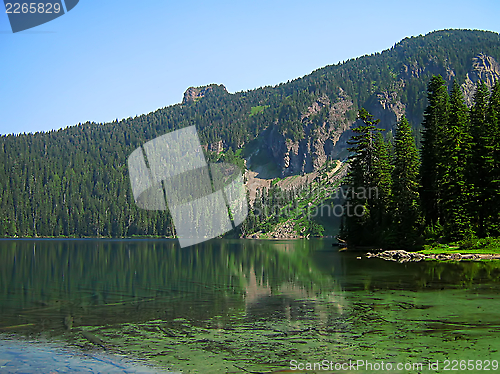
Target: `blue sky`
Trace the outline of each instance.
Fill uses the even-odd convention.
[[[272,0],[233,1],[103,0],[80,0],[79,4],[67,14],[41,26],[15,34],[11,32],[4,6],[0,4],[0,134],[45,131],[62,128],[86,121],[104,122],[146,113],[181,101],[185,88],[213,83],[224,84],[230,92],[253,89],[261,86],[278,84],[309,73],[319,67],[389,48],[404,37],[446,28],[464,28],[500,31],[500,2],[496,0],[484,1],[423,1],[415,2],[393,1],[294,1]]]

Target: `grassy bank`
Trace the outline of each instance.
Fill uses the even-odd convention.
[[[448,244],[435,243],[424,245],[424,249],[417,252],[424,254],[451,254],[455,253],[468,254],[496,254],[500,253],[500,238],[484,238],[482,239],[474,239],[458,242],[446,243]]]

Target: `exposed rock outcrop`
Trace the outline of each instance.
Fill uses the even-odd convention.
[[[467,74],[462,87],[466,102],[469,107],[472,105],[477,81],[481,80],[486,83],[488,87],[492,87],[496,81],[500,79],[500,65],[493,57],[480,54],[472,59],[472,65],[470,70]]]
[[[333,102],[326,96],[319,97],[302,115],[301,120],[303,124],[305,139],[293,142],[274,128],[267,140],[267,144],[275,161],[280,166],[282,176],[296,174],[307,173],[317,169],[329,158],[344,158],[347,154],[347,140],[354,134],[349,129],[357,125],[355,120],[349,119],[348,112],[355,107],[353,101],[339,86],[338,99]],[[388,131],[392,130],[405,114],[414,126],[422,119],[412,118],[401,98],[401,94],[408,79],[419,78],[424,74],[441,74],[446,81],[451,82],[456,78],[456,72],[445,63],[439,63],[435,58],[430,58],[422,67],[416,62],[403,66],[399,79],[390,90],[375,92],[363,106],[376,118],[380,120],[381,127]],[[472,59],[471,67],[465,78],[465,82],[462,87],[467,103],[470,107],[474,95],[476,82],[482,79],[490,88],[500,77],[500,65],[493,57],[480,54]],[[326,120],[318,125],[314,120],[315,116],[326,107],[329,115]]]
[[[500,254],[466,254],[454,253],[448,254],[444,253],[440,254],[425,254],[413,252],[409,252],[402,250],[388,250],[375,253],[367,253],[367,258],[380,258],[386,260],[401,262],[401,263],[408,262],[418,262],[424,260],[454,261],[469,260],[475,261],[486,260],[500,260]]]
[[[335,144],[338,142],[343,132],[351,126],[353,121],[348,119],[347,112],[353,107],[353,101],[339,88],[338,100],[332,103],[328,97],[324,96],[320,97],[308,107],[306,112],[302,114],[301,119],[305,135],[304,139],[294,141],[286,137],[275,126],[271,129],[265,143],[273,158],[281,170],[281,176],[309,173],[319,168],[329,159],[334,157],[333,153]],[[325,107],[327,111],[326,118],[320,122],[315,118]]]
[[[376,253],[367,253],[367,258],[375,257],[385,259],[383,260],[388,260],[400,262],[418,262],[426,259],[426,255],[418,253],[412,252],[407,252],[403,250],[390,250]]]
[[[227,92],[227,91],[224,85],[219,85],[213,84],[208,86],[196,87],[189,87],[184,93],[182,104],[187,104],[200,99],[217,89],[221,89]]]
[[[380,119],[381,126],[387,130],[391,130],[394,125],[402,118],[405,113],[406,106],[401,102],[397,90],[387,91],[377,93],[367,107],[370,108],[370,112],[375,118]]]
[[[202,146],[205,151],[208,151],[218,153],[222,152],[224,149],[224,144],[222,140],[212,143],[203,145]]]
[[[366,104],[365,107],[376,119],[380,119],[380,123],[381,127],[388,131],[393,130],[397,123],[406,113],[406,106],[402,102],[400,96],[400,90],[403,86],[405,82],[401,81],[395,85],[392,90],[388,90],[376,93],[372,97]],[[357,121],[351,121],[346,127],[346,123],[340,127],[336,135],[330,154],[332,158],[345,158],[347,155],[347,150],[348,146],[347,142],[354,133],[350,129],[358,125]]]
[[[320,91],[312,100],[308,94],[304,100],[312,101],[307,108],[295,105],[290,116],[278,114],[274,117],[262,117],[269,122],[260,127],[258,150],[254,151],[251,157],[260,155],[259,161],[254,163],[249,158],[251,167],[265,169],[269,158],[269,171],[267,177],[298,175],[309,173],[319,169],[328,159],[345,159],[348,154],[348,141],[353,134],[350,130],[357,125],[356,115],[359,108],[363,107],[380,121],[380,126],[387,131],[392,131],[405,114],[412,126],[416,127],[422,122],[422,112],[426,105],[423,81],[428,82],[430,76],[440,74],[449,85],[453,80],[464,81],[462,87],[467,103],[471,105],[477,80],[481,80],[491,87],[500,77],[500,63],[491,56],[481,53],[477,54],[470,62],[470,67],[450,63],[450,58],[445,55],[435,56],[431,54],[417,58],[405,58],[398,67],[391,70],[392,77],[385,77],[383,88],[374,83],[366,86],[370,91],[368,95],[361,95],[350,88],[338,86],[331,91]],[[182,103],[188,105],[210,95],[223,95],[228,94],[224,85],[213,85],[199,87],[191,87],[186,90]],[[229,145],[221,142],[216,142],[205,146],[206,151],[220,152]],[[263,98],[259,103],[252,103],[254,109],[256,104],[263,108],[272,104],[270,110],[279,110],[279,104]],[[239,136],[238,143],[231,145],[242,148],[247,140]],[[410,91],[409,87],[416,87],[415,80],[423,80],[418,85],[418,92]],[[403,54],[407,52],[402,45],[395,48]],[[242,117],[238,121],[242,121],[244,129],[246,119]],[[255,119],[254,114],[249,114],[249,118]],[[311,88],[310,94],[317,92]],[[243,107],[248,103],[241,101]],[[362,96],[364,102],[358,102]],[[227,135],[223,141],[228,142]],[[332,85],[338,84],[332,80]]]

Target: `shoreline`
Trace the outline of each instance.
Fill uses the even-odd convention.
[[[389,261],[393,261],[402,263],[409,262],[432,261],[481,261],[500,260],[500,251],[496,250],[488,251],[488,249],[481,248],[481,250],[468,250],[460,251],[457,246],[452,252],[443,251],[438,249],[431,250],[427,249],[417,251],[395,250],[384,250],[376,247],[359,249],[349,249],[346,247],[342,246],[337,250],[340,252],[359,253],[358,259],[367,258],[378,258]],[[117,241],[169,240],[169,242],[178,238],[155,236],[136,236],[134,237],[30,237],[0,237],[0,241],[33,241],[57,240],[82,241],[87,240]],[[263,241],[302,240],[318,239],[331,240],[331,237],[326,237],[266,238],[259,238],[245,237],[243,238],[218,238],[216,239]]]
[[[419,252],[408,252],[404,250],[384,250],[386,251],[374,252],[376,253],[368,252],[366,254],[366,258],[378,258],[389,261],[394,261],[402,263],[408,262],[433,261],[477,261],[496,260],[500,260],[500,253],[442,253],[434,253],[426,254]]]

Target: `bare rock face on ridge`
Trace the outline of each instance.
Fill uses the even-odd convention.
[[[305,137],[299,140],[293,140],[284,136],[276,126],[272,126],[264,141],[274,160],[281,170],[281,176],[285,177],[290,175],[308,173],[321,167],[327,160],[332,158],[334,147],[344,131],[350,127],[353,121],[348,119],[347,112],[353,108],[353,100],[345,94],[339,86],[338,100],[333,102],[326,96],[319,97],[308,107],[306,112],[301,114],[301,121]],[[325,119],[318,121],[317,115],[322,111],[326,111]]]
[[[465,81],[462,85],[462,89],[465,97],[466,102],[469,107],[472,105],[476,84],[479,80],[485,82],[487,86],[491,88],[496,81],[500,79],[500,65],[493,57],[482,54],[480,54],[472,59],[472,65],[470,70],[466,76]]]
[[[329,159],[343,158],[347,157],[347,141],[352,134],[349,130],[356,122],[356,115],[353,100],[339,86],[338,99],[332,102],[327,96],[318,97],[301,117],[305,138],[294,141],[284,136],[276,127],[272,127],[270,132],[265,138],[267,148],[281,171],[281,176],[285,177],[290,175],[308,173],[318,169]],[[377,92],[366,106],[368,111],[381,120],[382,127],[390,131],[402,117],[406,108],[399,98],[400,86],[404,83],[400,82],[394,90]],[[322,111],[326,110],[327,114],[323,120],[318,122],[316,115]]]
[[[252,92],[229,94],[224,86],[214,84],[201,87],[191,87],[186,90],[182,104],[187,106],[205,98],[218,110],[220,106],[237,103],[236,109],[241,111],[234,116],[236,134],[230,133],[232,123],[221,129],[218,118],[205,120],[206,128],[214,127],[210,142],[203,147],[208,151],[219,153],[230,147],[243,148],[252,138],[240,135],[258,128],[257,140],[249,148],[250,152],[246,154],[249,168],[262,174],[262,178],[283,177],[308,173],[318,170],[329,159],[345,160],[349,153],[347,141],[353,135],[352,128],[359,124],[356,119],[358,110],[362,107],[380,121],[380,125],[389,135],[404,115],[418,133],[426,105],[426,86],[433,75],[441,75],[450,89],[454,80],[460,82],[467,104],[471,106],[477,81],[483,81],[491,88],[500,78],[500,50],[486,46],[475,47],[475,40],[469,42],[474,51],[460,54],[458,60],[453,56],[463,43],[462,39],[456,41],[452,51],[446,52],[447,44],[444,40],[455,32],[443,31],[428,43],[423,42],[424,37],[411,38],[403,41],[390,50],[385,51],[387,66],[378,62],[379,56],[365,56],[338,66],[325,67],[293,82],[289,86],[266,87],[256,95]],[[494,36],[489,36],[493,44],[498,43]],[[221,95],[221,100],[210,100],[217,95]],[[465,30],[463,40],[468,40]],[[442,51],[435,46],[444,46]],[[364,59],[373,59],[367,64]],[[373,65],[379,70],[372,70]]]
[[[206,86],[196,87],[189,87],[184,93],[182,104],[187,104],[198,100],[213,92],[216,88],[222,89],[227,92],[226,86],[222,85],[211,84]]]
[[[354,119],[349,119],[348,112],[354,108],[353,100],[339,87],[338,101],[332,102],[326,97],[320,97],[308,108],[307,112],[302,114],[302,121],[305,137],[298,141],[293,141],[280,134],[275,127],[267,138],[267,146],[277,164],[281,169],[282,176],[311,172],[319,167],[329,158],[344,158],[347,153],[347,140],[354,134],[349,130],[357,124]],[[441,74],[449,84],[456,78],[456,72],[449,66],[439,66],[433,61],[429,61],[428,66],[423,68],[403,65],[403,72],[391,89],[375,92],[363,106],[376,118],[380,120],[381,127],[388,131],[393,130],[404,114],[414,127],[421,121],[411,116],[401,98],[401,93],[407,83],[405,77],[418,77],[423,71],[428,71],[434,74]],[[483,54],[479,54],[472,59],[469,72],[465,75],[465,81],[462,86],[466,102],[471,107],[477,81],[482,80],[490,89],[500,77],[500,65],[493,57]],[[314,115],[320,112],[325,106],[328,110],[328,115],[325,121],[318,125],[314,120]]]

